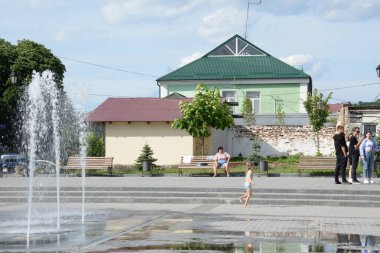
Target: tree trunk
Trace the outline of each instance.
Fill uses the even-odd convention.
[[[316,132],[317,146],[317,156],[320,156],[321,155],[320,150],[320,142],[319,135],[319,131]]]
[[[202,156],[204,156],[204,145],[205,145],[204,141],[204,137],[202,137]]]

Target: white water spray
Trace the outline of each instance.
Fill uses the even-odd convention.
[[[52,115],[53,135],[54,151],[55,159],[56,181],[56,186],[57,206],[57,230],[61,229],[60,228],[60,146],[59,125],[60,119],[58,111],[58,91],[56,87],[55,83],[52,79],[52,75],[48,72],[44,72],[44,76],[43,77],[46,81],[46,86],[48,93],[50,93],[51,97]]]
[[[28,92],[27,111],[26,110],[27,120],[26,122],[27,126],[29,139],[28,148],[29,148],[28,153],[29,160],[28,165],[29,183],[28,206],[27,238],[29,242],[32,205],[33,191],[34,176],[34,172],[36,167],[37,139],[38,135],[38,118],[41,108],[43,112],[44,106],[42,95],[40,83],[41,79],[37,73],[33,73],[33,80],[28,88]]]
[[[83,113],[81,113],[79,117],[79,143],[80,147],[79,151],[79,155],[81,159],[81,166],[82,188],[82,225],[85,221],[85,203],[86,173],[85,168],[86,170],[86,162],[84,158],[87,156],[87,132],[86,115]],[[84,112],[84,104],[86,96],[88,92],[83,86],[80,87],[76,87],[72,92],[72,96],[75,102],[75,108],[77,112]]]
[[[58,111],[59,94],[55,83],[52,79],[53,75],[50,71],[46,71],[41,74],[34,72],[32,77],[32,81],[28,87],[26,95],[25,121],[26,125],[25,127],[26,131],[28,147],[29,190],[28,199],[28,213],[27,238],[29,239],[31,228],[31,222],[33,199],[34,176],[37,165],[37,161],[41,159],[48,159],[51,157],[46,150],[50,150],[50,139],[51,137],[54,148],[54,157],[57,186],[57,229],[60,229],[60,181],[59,177],[60,169],[60,142],[59,125],[60,119]]]
[[[80,126],[80,154],[81,158],[82,174],[81,173],[82,179],[82,224],[84,224],[85,218],[85,182],[86,172],[85,174],[86,163],[84,157],[86,157],[87,150],[86,139],[87,134],[85,120],[84,121],[84,116],[81,117]]]

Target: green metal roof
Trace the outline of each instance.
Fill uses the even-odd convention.
[[[310,76],[298,69],[293,67],[270,55],[238,35],[236,35],[225,42],[202,57],[172,72],[157,79],[157,81],[184,80],[213,80],[236,79],[269,79],[292,78],[309,78]],[[239,54],[244,50],[253,55],[247,55]],[[235,46],[236,40],[236,48],[231,48]],[[248,46],[249,51],[246,50]],[[244,48],[244,43],[246,43]]]

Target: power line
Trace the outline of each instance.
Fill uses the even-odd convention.
[[[324,91],[328,91],[337,90],[353,88],[369,86],[374,85],[379,85],[380,83],[380,82],[374,82],[376,83],[371,83],[363,84],[348,86],[339,87],[324,89],[318,90],[319,92]],[[308,93],[308,91],[304,91],[306,92],[297,92],[281,93],[277,94],[263,95],[261,96],[267,96],[284,95],[298,94],[303,93]]]
[[[118,68],[106,66],[81,60],[65,57],[61,56],[57,56],[57,57],[68,60],[80,63],[98,67],[110,70],[118,71],[127,73],[156,78],[159,78],[159,76],[144,73]],[[345,89],[362,87],[375,85],[379,85],[380,83],[380,82],[373,82],[375,83],[370,83],[355,85],[347,86],[332,88],[317,90],[320,91],[329,91]],[[275,94],[261,95],[261,97],[269,96],[288,95],[294,94],[307,93],[307,91],[305,92],[297,92],[283,93]],[[181,82],[189,83],[192,84],[196,85],[197,82],[207,82],[207,80],[198,80],[194,81],[188,80],[181,80]],[[100,94],[91,94],[89,95],[98,96],[110,96],[112,95]],[[261,4],[261,0],[258,2],[260,3],[251,3],[248,1],[249,4]],[[340,99],[333,98],[336,100],[340,100]],[[291,101],[286,101],[289,102]]]
[[[114,95],[100,94],[91,93],[88,95],[95,96],[107,97],[111,97],[126,98],[132,98],[129,96],[116,96]]]
[[[128,70],[117,68],[107,66],[98,64],[92,63],[86,61],[75,59],[65,57],[61,56],[57,56],[57,57],[68,60],[80,63],[85,64],[102,68],[110,70],[118,71],[128,73],[133,74],[150,77],[156,78],[160,77],[158,76],[149,74],[138,72]]]
[[[368,86],[379,84],[380,84],[380,82],[376,82],[374,83],[370,83],[358,85],[346,86],[334,88],[327,89],[321,90],[319,91],[328,91],[340,89],[353,88]]]
[[[119,68],[111,67],[94,63],[89,62],[77,59],[70,58],[62,56],[57,56],[57,57],[68,60],[80,63],[98,67],[103,68],[110,70],[118,71],[133,74],[150,77],[157,78],[159,78],[159,76],[150,74],[127,70]],[[317,90],[320,91],[328,91],[344,89],[362,87],[380,84],[380,82],[373,82],[375,83],[370,83],[355,85],[347,86]],[[293,94],[306,93],[307,93],[307,91],[305,92],[300,92],[282,93],[278,94],[262,95],[263,96],[287,95]],[[181,82],[196,84],[197,82],[207,82],[207,80],[199,80],[194,81],[188,80],[181,80]],[[261,4],[261,0],[258,2],[260,3],[251,3],[248,1],[249,4]]]

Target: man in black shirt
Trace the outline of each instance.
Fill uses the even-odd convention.
[[[345,185],[349,183],[346,179],[347,156],[348,149],[345,138],[344,132],[344,128],[342,125],[338,125],[337,128],[337,133],[333,136],[336,155],[335,179],[335,184],[342,184],[339,180],[339,173],[341,170],[342,181]]]
[[[350,178],[352,179],[352,183],[357,184],[360,182],[357,179],[357,175],[356,171],[359,159],[360,154],[359,153],[359,149],[358,138],[359,132],[360,132],[358,127],[354,127],[352,130],[352,135],[349,141],[349,154],[350,158],[352,161],[352,165]]]

